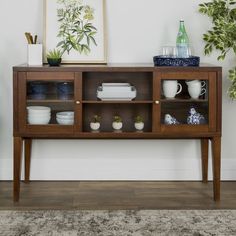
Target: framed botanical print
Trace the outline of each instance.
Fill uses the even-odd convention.
[[[63,54],[62,59],[62,63],[106,63],[105,17],[105,0],[44,0],[44,16],[45,20],[44,25],[44,59],[46,62],[46,53],[51,50],[56,49],[60,50]]]

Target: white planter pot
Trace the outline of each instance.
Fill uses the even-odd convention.
[[[144,129],[144,123],[142,122],[138,122],[140,123],[136,123],[134,124],[135,128],[135,129],[140,131]]]
[[[123,126],[122,122],[113,122],[112,125],[113,129],[116,130],[121,130]]]
[[[90,128],[95,131],[99,130],[100,127],[100,123],[96,122],[97,123],[91,122],[90,124]]]

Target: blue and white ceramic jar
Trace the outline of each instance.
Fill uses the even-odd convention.
[[[32,99],[42,100],[46,98],[47,90],[47,84],[42,82],[37,82],[37,81],[35,82],[31,82],[30,85],[30,95]]]
[[[174,117],[169,114],[166,114],[165,116],[164,123],[167,125],[177,125],[181,123]]]
[[[67,100],[72,98],[74,93],[74,87],[72,82],[59,82],[61,83],[57,83],[57,90],[58,98],[62,100]]]
[[[204,116],[202,114],[198,113],[194,107],[191,107],[189,111],[189,114],[187,120],[187,124],[193,125],[197,125],[206,124],[206,120]]]

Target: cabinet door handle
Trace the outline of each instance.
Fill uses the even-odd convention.
[[[155,104],[159,104],[160,102],[159,101],[155,101]]]
[[[79,101],[75,101],[77,102],[75,103],[79,105],[81,102]]]

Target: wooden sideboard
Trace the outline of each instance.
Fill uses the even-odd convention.
[[[154,67],[150,65],[67,65],[59,67],[50,67],[46,65],[40,67],[18,66],[13,68],[14,76],[13,87],[14,107],[14,201],[19,201],[21,174],[22,151],[24,146],[25,183],[30,181],[30,169],[32,139],[197,139],[201,141],[202,177],[204,183],[208,182],[208,155],[209,141],[211,141],[213,160],[213,178],[214,200],[219,201],[220,195],[221,138],[222,94],[222,68],[210,66],[192,67]],[[123,82],[132,84],[137,90],[137,97],[131,101],[102,101],[97,99],[96,90],[103,82]],[[52,117],[49,125],[29,125],[27,119],[27,106],[47,106],[52,108]],[[177,80],[182,84],[183,90],[175,99],[166,99],[162,90],[163,80]],[[206,93],[197,99],[191,99],[185,82],[191,80],[200,80],[206,83]],[[192,106],[205,117],[207,123],[199,125],[187,125],[187,113]],[[69,111],[75,112],[74,125],[59,125],[56,121],[56,112],[61,111]],[[44,98],[39,99],[32,97],[30,87],[35,81],[45,83],[48,87]],[[73,94],[66,99],[58,99],[57,86],[61,82],[68,82],[73,84]],[[89,124],[91,119],[96,113],[102,117],[100,132],[91,132]],[[112,128],[112,117],[118,113],[123,119],[123,128],[121,133],[114,132]],[[133,118],[137,115],[142,115],[145,126],[143,132],[135,132]],[[171,114],[182,123],[178,125],[166,125],[164,121],[165,114]]]

